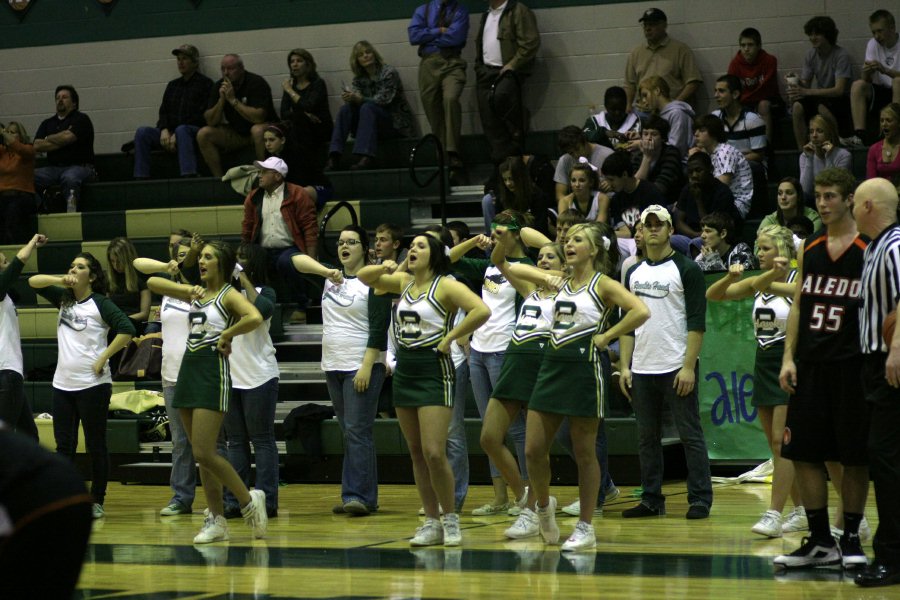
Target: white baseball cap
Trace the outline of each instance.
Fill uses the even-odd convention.
[[[256,161],[253,163],[258,169],[272,170],[277,172],[283,176],[286,176],[288,172],[288,168],[286,164],[282,159],[272,156],[263,161]]]
[[[641,214],[640,220],[642,224],[645,224],[649,215],[655,215],[660,222],[667,222],[672,226],[672,219],[668,210],[664,207],[660,205],[655,204],[647,207]]]

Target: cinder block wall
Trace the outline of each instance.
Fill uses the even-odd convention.
[[[289,48],[304,47],[311,51],[329,88],[333,112],[337,110],[342,81],[351,81],[348,63],[350,47],[359,39],[368,39],[401,74],[405,91],[424,133],[428,128],[418,100],[417,79],[418,57],[406,38],[407,19],[369,22],[97,42],[0,50],[0,121],[20,120],[32,135],[42,119],[54,113],[53,90],[59,83],[73,83],[80,93],[82,110],[91,116],[95,126],[97,152],[116,152],[139,125],[155,123],[159,102],[166,82],[178,75],[170,50],[183,43],[192,43],[202,51],[202,71],[215,80],[219,77],[219,62],[223,53],[241,53],[248,70],[263,75],[272,87],[277,109],[283,80],[287,76],[286,57]],[[781,74],[798,69],[809,46],[802,29],[806,19],[818,14],[832,15],[840,29],[839,44],[849,49],[856,65],[863,63],[865,45],[870,36],[867,16],[878,8],[889,8],[900,18],[900,9],[869,0],[755,0],[751,2],[713,0],[671,0],[537,9],[536,14],[542,34],[542,44],[536,69],[527,86],[534,130],[556,129],[571,123],[582,124],[590,105],[600,105],[605,88],[621,84],[627,55],[643,38],[637,19],[647,7],[660,7],[668,14],[670,35],[692,46],[705,82],[697,104],[701,111],[709,109],[709,90],[737,50],[737,35],[743,27],[754,26],[762,32],[764,48],[778,57]],[[465,133],[480,132],[474,92],[473,49],[480,13],[471,16],[470,42],[463,55],[470,61],[469,78],[463,98]]]

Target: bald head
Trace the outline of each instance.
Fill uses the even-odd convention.
[[[871,178],[859,185],[854,195],[853,203],[854,203],[853,211],[860,232],[872,238],[876,237],[886,228],[897,222],[898,194],[897,188],[889,181],[883,178]]]

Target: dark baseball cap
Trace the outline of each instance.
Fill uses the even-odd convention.
[[[667,22],[667,17],[665,13],[661,10],[656,8],[652,8],[645,11],[639,21],[640,22],[648,21],[649,22]]]
[[[173,49],[171,53],[176,56],[180,55],[184,55],[196,61],[200,60],[199,59],[199,53],[198,49],[194,46],[189,44],[183,44],[177,48]]]

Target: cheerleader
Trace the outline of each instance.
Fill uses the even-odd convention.
[[[229,488],[240,503],[242,515],[256,538],[265,537],[268,522],[264,491],[256,489],[249,491],[230,463],[216,452],[216,444],[231,395],[231,384],[229,360],[233,337],[251,332],[264,321],[259,312],[247,299],[228,284],[236,263],[235,253],[227,244],[215,241],[206,244],[201,251],[198,261],[202,286],[192,286],[157,277],[150,278],[147,285],[153,292],[190,302],[190,332],[178,376],[173,404],[179,411],[195,457],[200,466],[201,478],[209,509],[203,527],[193,541],[197,544],[228,540],[229,535],[223,507],[223,485]]]
[[[120,309],[104,295],[107,289],[105,273],[99,261],[91,253],[80,253],[74,258],[66,275],[58,276],[39,274],[31,277],[28,284],[60,309],[57,330],[58,360],[53,379],[53,428],[58,452],[74,460],[78,441],[77,436],[79,420],[82,425],[91,463],[91,494],[93,498],[93,518],[105,517],[104,502],[108,479],[109,462],[106,434],[107,416],[113,387],[108,359],[127,345],[135,333],[134,325]],[[107,334],[111,329],[116,335],[107,345]]]
[[[410,544],[416,546],[441,544],[457,547],[461,542],[458,513],[448,511],[439,522],[439,504],[446,509],[454,505],[454,478],[445,452],[454,395],[454,369],[449,355],[451,342],[473,332],[489,318],[490,312],[486,305],[463,284],[446,277],[450,267],[444,245],[432,236],[420,235],[414,239],[408,254],[408,273],[391,273],[389,265],[366,266],[357,273],[360,281],[379,291],[401,295],[395,311],[394,325],[398,342],[396,370],[394,374],[393,397],[400,425],[411,454],[416,484],[426,516],[425,523],[417,531]],[[461,308],[467,315],[455,327],[451,326],[455,314]]]

